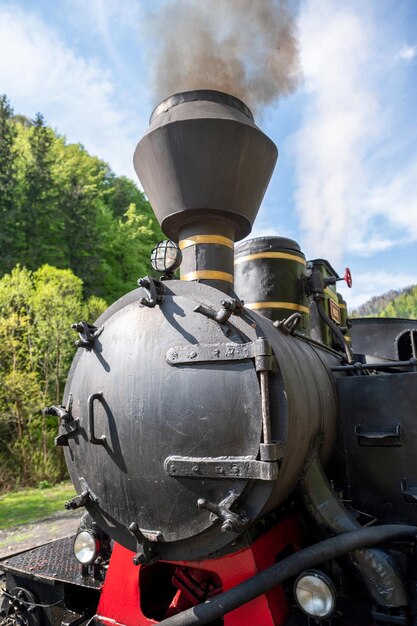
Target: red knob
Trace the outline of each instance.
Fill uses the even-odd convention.
[[[345,270],[344,279],[348,287],[351,288],[352,286],[352,276],[349,267],[346,267]]]

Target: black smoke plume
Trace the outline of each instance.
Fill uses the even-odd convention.
[[[198,89],[213,89],[226,92],[239,97],[258,113],[266,106],[293,92],[299,84],[300,74],[296,19],[294,13],[295,3],[290,4],[284,0],[172,0],[160,8],[151,18],[150,35],[152,42],[151,64],[152,84],[155,101],[159,101],[176,92]]]

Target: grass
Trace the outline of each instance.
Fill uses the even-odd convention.
[[[15,492],[0,495],[0,530],[44,519],[56,513],[64,512],[64,503],[75,495],[74,488],[71,483],[66,482],[48,488],[38,489],[40,488],[27,489]]]

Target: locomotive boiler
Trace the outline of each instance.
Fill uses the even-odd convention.
[[[297,243],[284,237],[263,237],[236,243],[249,235],[277,159],[277,147],[256,125],[246,104],[225,93],[202,90],[175,94],[158,105],[134,154],[135,169],[167,238],[152,250],[153,272],[138,281],[140,287],[116,301],[95,323],[75,322],[78,349],[68,376],[63,404],[45,409],[59,418],[57,445],[62,446],[77,496],[65,506],[85,509],[75,540],[61,540],[11,558],[2,565],[8,577],[2,611],[5,624],[122,624],[126,626],[208,624],[235,626],[416,624],[417,440],[417,321],[348,320],[346,304],[336,288],[340,277],[326,259],[307,260]],[[352,285],[348,269],[344,280]]]

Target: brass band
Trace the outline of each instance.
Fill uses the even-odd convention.
[[[281,302],[267,301],[265,302],[261,302],[245,303],[245,307],[249,309],[254,310],[272,308],[280,308],[292,310],[297,311],[304,313],[309,314],[309,308],[305,306],[298,304],[290,302]]]
[[[213,270],[199,270],[197,271],[193,271],[181,276],[181,280],[189,281],[198,280],[220,280],[228,282],[233,284],[234,278],[232,274],[225,272]]]
[[[299,263],[306,266],[306,262],[305,259],[296,255],[284,252],[260,252],[244,256],[235,258],[234,264],[236,265],[244,262],[256,259],[267,258],[275,258],[291,260]]]
[[[179,242],[179,248],[182,250],[189,247],[199,244],[216,244],[225,246],[233,250],[234,248],[234,244],[233,240],[227,237],[219,235],[193,235]]]

